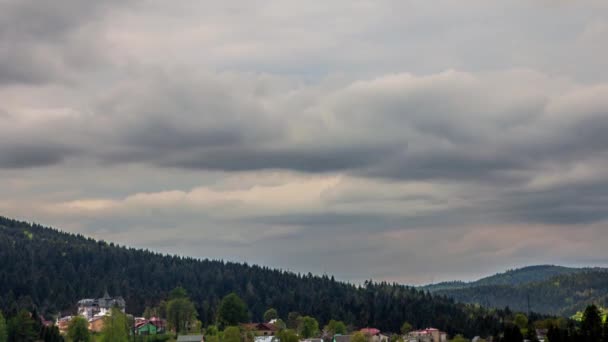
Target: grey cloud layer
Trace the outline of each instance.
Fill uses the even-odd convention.
[[[605,69],[608,48],[602,43],[608,31],[604,1],[514,1],[500,5],[474,0],[433,4],[423,1],[333,1],[322,5],[297,1],[261,1],[246,5],[229,2],[218,5],[187,1],[169,5],[162,1],[52,2],[0,0],[0,176],[0,184],[11,197],[0,201],[0,210],[17,215],[30,215],[75,229],[127,241],[145,230],[151,231],[146,246],[186,245],[195,254],[194,240],[221,257],[221,247],[242,249],[256,261],[299,268],[325,256],[335,258],[334,269],[349,265],[349,257],[371,266],[387,263],[376,275],[383,278],[400,267],[392,261],[415,256],[416,252],[400,250],[396,240],[421,253],[409,240],[426,243],[447,233],[455,243],[451,256],[478,263],[493,250],[511,263],[520,262],[533,242],[518,243],[516,248],[490,241],[489,231],[514,244],[511,232],[536,238],[554,231],[556,243],[566,241],[572,229],[582,229],[588,239],[605,229],[607,182],[608,79]],[[267,247],[276,240],[303,258],[302,264],[276,264],[255,246]],[[528,257],[544,261],[550,245],[542,245]],[[472,256],[464,253],[477,242],[493,246]],[[594,258],[567,250],[563,260]],[[428,255],[438,270],[448,270],[450,265]],[[355,268],[345,267],[344,278],[360,278]],[[183,234],[183,241],[162,231],[168,227]],[[268,238],[253,241],[241,238],[252,232]],[[408,266],[423,274],[423,268],[413,260]],[[350,235],[347,243],[331,240],[336,236]],[[300,240],[309,243],[308,249],[294,249]]]

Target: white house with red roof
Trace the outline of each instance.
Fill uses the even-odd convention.
[[[435,328],[428,328],[426,329],[413,331],[408,333],[405,339],[408,342],[446,342],[448,341],[447,337],[447,333],[441,331]]]
[[[366,336],[368,341],[371,342],[387,342],[390,340],[388,336],[381,334],[381,332],[379,329],[367,327],[360,330],[361,333]]]

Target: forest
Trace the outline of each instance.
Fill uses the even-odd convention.
[[[568,270],[562,274],[544,273],[546,279],[541,279],[542,272],[532,280],[528,281],[521,280],[509,283],[502,279],[497,279],[493,282],[483,281],[472,283],[448,283],[435,285],[431,292],[437,295],[447,296],[461,302],[477,304],[487,307],[501,307],[508,306],[514,310],[523,311],[529,310],[545,314],[565,316],[569,317],[585,309],[587,305],[593,303],[605,307],[608,303],[608,273],[605,269],[588,268],[575,271]]]
[[[205,325],[214,323],[221,298],[233,291],[247,303],[249,321],[259,321],[269,307],[275,308],[284,320],[289,312],[313,316],[323,325],[334,318],[354,327],[372,326],[387,332],[397,332],[405,321],[410,322],[414,328],[436,327],[452,335],[459,334],[470,336],[477,334],[491,335],[501,330],[504,318],[512,313],[508,310],[487,310],[479,306],[457,303],[452,299],[403,285],[369,281],[361,286],[338,281],[326,275],[299,274],[260,266],[214,260],[201,260],[183,256],[165,255],[146,250],[135,249],[64,232],[54,229],[1,217],[0,222],[0,260],[4,260],[0,268],[0,310],[14,316],[22,309],[35,310],[48,319],[75,312],[77,301],[83,298],[97,298],[107,291],[114,296],[125,297],[128,313],[141,314],[146,307],[153,307],[166,298],[171,290],[178,286],[185,288],[189,293],[201,322]]]

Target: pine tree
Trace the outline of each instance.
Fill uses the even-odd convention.
[[[248,320],[247,307],[244,301],[235,293],[231,293],[223,298],[219,306],[218,311],[218,324],[222,327],[235,326]]]
[[[7,328],[6,321],[1,311],[0,312],[0,342],[7,342],[8,338],[8,333]]]
[[[102,342],[128,342],[129,329],[126,316],[120,309],[116,308],[112,308],[109,316],[104,317],[104,325],[102,331]]]
[[[77,316],[70,321],[68,328],[68,336],[71,342],[89,342],[91,339],[90,333],[88,329],[88,323],[85,317]]]
[[[9,321],[8,338],[8,342],[32,342],[37,340],[38,334],[35,329],[35,323],[31,316],[31,313],[22,309],[18,314]]]
[[[585,342],[601,342],[603,331],[603,327],[602,320],[599,309],[594,305],[589,305],[585,310],[583,314],[583,319],[581,323],[581,328],[580,330]]]

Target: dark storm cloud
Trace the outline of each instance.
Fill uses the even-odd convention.
[[[233,171],[245,171],[271,169],[285,169],[306,172],[352,171],[360,168],[364,168],[375,163],[380,162],[398,148],[390,146],[354,146],[312,146],[308,149],[298,146],[287,147],[283,149],[279,148],[267,148],[262,147],[252,148],[245,146],[234,148],[225,148],[211,149],[199,154],[195,152],[182,157],[170,158],[166,161],[159,163],[164,166]]]
[[[45,218],[87,233],[109,234],[119,240],[145,236],[147,246],[160,246],[159,240],[188,245],[193,254],[203,245],[221,258],[227,245],[255,260],[273,260],[274,241],[281,238],[281,251],[297,254],[300,267],[326,259],[337,260],[334,270],[354,264],[370,269],[386,264],[377,274],[404,271],[399,258],[409,259],[419,278],[427,276],[427,261],[445,273],[460,259],[464,269],[502,258],[532,257],[553,248],[520,237],[545,237],[567,250],[568,228],[581,230],[599,251],[607,201],[608,89],[604,67],[608,50],[603,43],[608,32],[605,1],[543,3],[518,0],[499,4],[476,0],[438,5],[426,1],[328,2],[321,5],[298,1],[263,1],[257,4],[146,1],[0,0],[0,184],[8,195],[0,201],[0,210]]]
[[[95,33],[94,26],[111,5],[121,4],[117,1],[85,1],[63,0],[44,2],[29,0],[2,0],[0,4],[0,84],[21,84],[50,83],[66,80],[75,70],[85,65],[93,65],[98,62],[103,50],[98,44],[102,44]]]
[[[608,213],[605,209],[608,205],[608,177],[598,181],[579,184],[573,184],[561,185],[551,189],[531,191],[522,191],[506,194],[502,200],[498,200],[502,207],[502,214],[509,214],[510,218],[526,222],[531,222],[555,224],[582,224],[600,222],[608,220]]]
[[[74,154],[74,149],[69,147],[59,146],[55,146],[44,144],[38,144],[25,143],[9,146],[0,146],[0,169],[4,168],[15,169],[37,167],[53,165],[61,163],[67,156]]]

